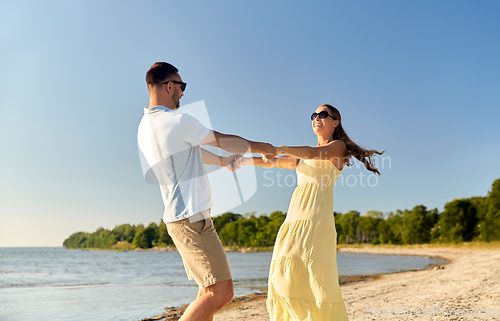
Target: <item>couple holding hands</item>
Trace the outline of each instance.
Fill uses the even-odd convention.
[[[179,74],[177,68],[168,63],[158,62],[153,65],[145,75],[151,99],[138,128],[138,145],[148,169],[146,175],[153,173],[159,183],[165,209],[163,220],[171,237],[181,256],[189,279],[195,280],[199,287],[198,296],[186,309],[180,320],[185,321],[198,321],[213,320],[213,314],[233,299],[233,283],[225,252],[214,228],[210,212],[212,206],[211,189],[203,164],[221,165],[233,171],[241,166],[277,167],[296,170],[298,185],[293,193],[286,218],[277,235],[269,274],[267,307],[271,321],[286,320],[301,321],[348,320],[339,285],[336,258],[336,234],[333,211],[333,187],[344,166],[351,166],[351,156],[364,163],[367,170],[380,175],[374,164],[373,155],[381,152],[363,149],[350,139],[342,127],[341,115],[335,107],[325,104],[318,107],[311,115],[312,128],[317,137],[317,146],[285,146],[275,147],[267,143],[250,141],[235,135],[229,135],[210,130],[189,114],[179,112],[180,100],[186,87]],[[224,158],[201,148],[201,144],[215,146],[235,154]],[[249,150],[253,153],[261,153],[263,157],[241,157]]]

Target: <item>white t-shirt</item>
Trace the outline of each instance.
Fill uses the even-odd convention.
[[[203,126],[196,118],[183,112],[175,111],[163,106],[157,106],[144,109],[144,115],[139,125],[138,132],[138,141],[141,163],[146,180],[151,183],[159,184],[165,208],[163,219],[165,223],[172,222],[192,217],[199,212],[210,215],[208,210],[212,207],[212,194],[210,184],[203,163],[200,144],[210,131],[207,127]]]

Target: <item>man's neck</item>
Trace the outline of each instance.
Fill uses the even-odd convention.
[[[158,99],[155,97],[150,97],[150,100],[148,108],[156,106],[163,106],[168,108],[172,110],[174,110],[176,109],[170,106],[175,106],[175,104],[173,102],[164,100]]]

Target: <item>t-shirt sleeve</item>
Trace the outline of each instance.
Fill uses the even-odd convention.
[[[188,114],[184,113],[181,118],[180,123],[180,129],[181,139],[186,142],[194,146],[199,145],[210,132],[209,128],[208,128],[203,125],[194,117]]]

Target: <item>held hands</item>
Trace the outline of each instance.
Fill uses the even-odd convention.
[[[231,171],[235,171],[241,168],[241,166],[248,165],[254,165],[253,157],[245,157],[239,154],[233,154],[222,158],[223,166],[227,168],[227,169]],[[276,147],[270,144],[266,144],[266,150],[261,154],[264,162],[270,162],[274,157],[282,152],[282,146]]]
[[[251,157],[247,157],[239,156],[241,157],[237,157],[234,161],[235,165],[235,167],[240,168],[241,166],[248,165],[253,165],[253,158]]]
[[[241,166],[248,165],[253,165],[253,158],[251,157],[245,157],[241,155],[236,154],[230,156],[236,156],[233,161],[232,166],[231,168],[234,169],[231,171],[234,171],[241,168]],[[231,170],[230,168],[226,167],[230,170]]]
[[[242,157],[240,154],[234,154],[224,157],[222,157],[222,165],[230,171],[235,171],[241,167],[241,165],[238,161],[238,159]]]
[[[278,148],[270,144],[266,144],[268,145],[265,152],[262,153],[262,158],[264,162],[267,162],[271,160],[277,155],[280,153]]]

